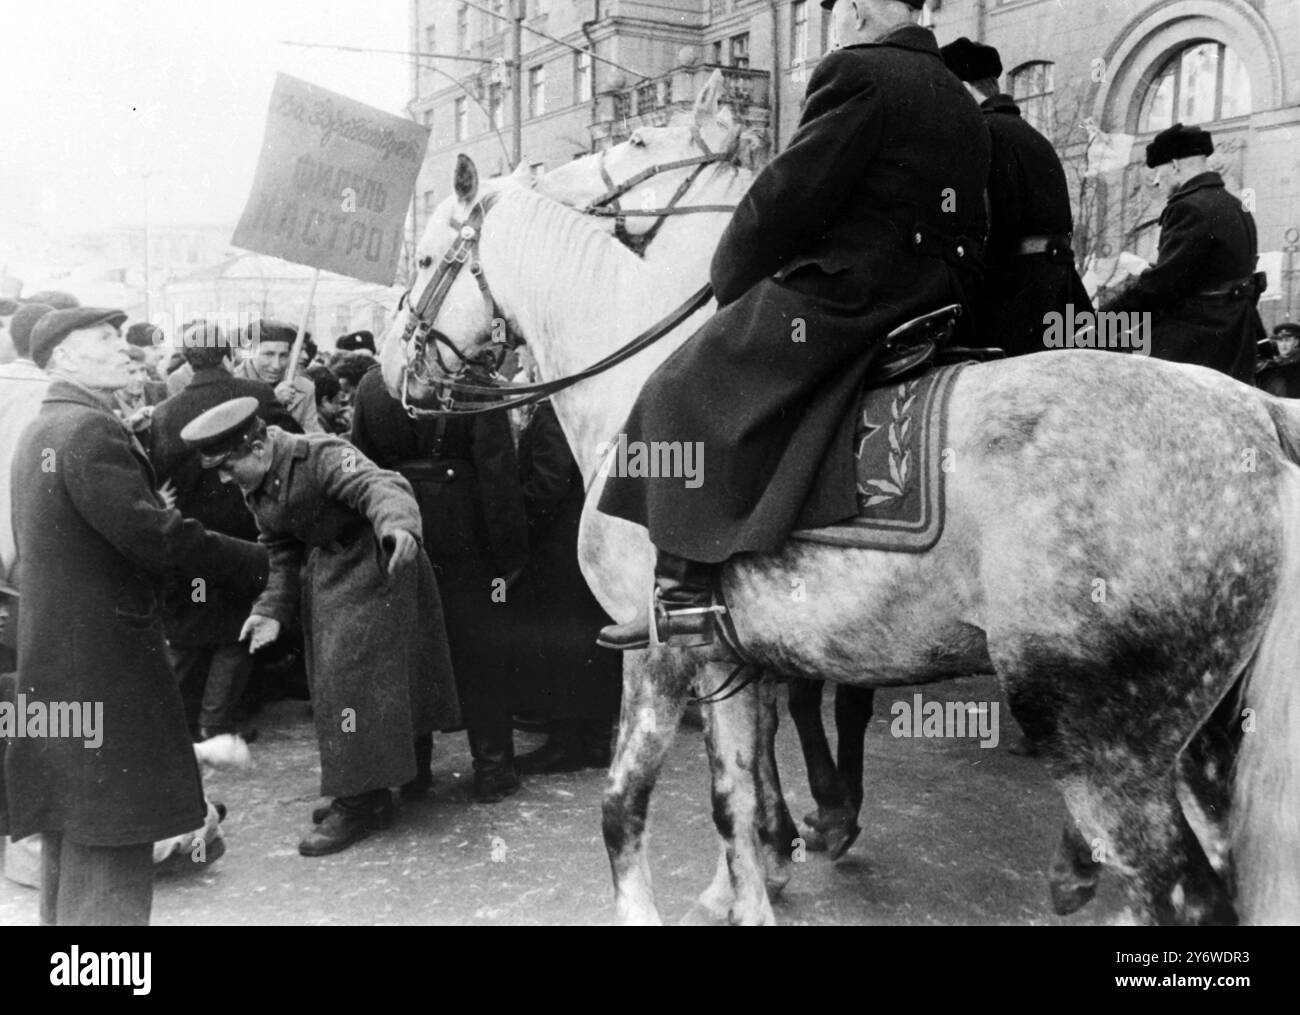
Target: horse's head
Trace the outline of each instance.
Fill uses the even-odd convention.
[[[693,110],[675,115],[665,126],[637,128],[627,140],[601,152],[578,158],[545,174],[536,183],[537,191],[565,205],[607,216],[620,209],[633,212],[667,208],[682,198],[681,189],[711,163],[743,165],[756,159],[762,145],[758,134],[737,123],[729,108],[718,106],[723,89],[722,73],[716,70],[698,95]],[[653,215],[628,215],[626,233],[634,238],[653,229],[657,220]]]
[[[386,386],[396,396],[416,405],[432,401],[440,384],[477,367],[489,372],[498,367],[506,352],[510,336],[480,267],[480,244],[487,213],[505,189],[529,184],[518,169],[513,177],[482,182],[470,157],[459,155],[454,175],[454,194],[439,204],[432,214],[416,251],[417,271],[411,285],[399,301],[397,311],[380,339],[379,357]]]

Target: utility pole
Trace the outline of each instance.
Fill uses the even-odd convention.
[[[146,323],[151,320],[151,306],[150,287],[151,281],[150,248],[150,208],[149,177],[155,174],[147,170],[140,173],[143,184],[143,208],[144,212],[143,233],[143,254],[145,319]]]
[[[522,55],[522,26],[525,0],[510,0],[511,6],[512,49],[511,72],[512,110],[512,136],[514,169],[522,160],[522,100],[523,78]]]

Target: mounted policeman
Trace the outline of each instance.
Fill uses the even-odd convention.
[[[1073,219],[1066,173],[1052,143],[1023,118],[1016,102],[997,88],[1004,67],[997,49],[962,37],[942,48],[943,59],[980,104],[992,141],[992,160],[988,186],[989,234],[984,256],[986,274],[973,310],[982,344],[1002,347],[1010,357],[1044,350],[1047,314],[1059,314],[1068,321],[1072,305],[1074,314],[1093,313],[1093,305],[1076,270],[1072,245]]]
[[[1157,262],[1100,306],[1103,312],[1148,312],[1152,314],[1151,356],[1210,367],[1248,384],[1254,383],[1256,342],[1266,336],[1255,306],[1264,286],[1262,273],[1256,273],[1257,235],[1254,218],[1226,188],[1221,175],[1208,169],[1208,158],[1215,151],[1211,134],[1200,128],[1177,124],[1156,136],[1146,150],[1147,166],[1155,171],[1155,184],[1169,196],[1160,220],[1161,231]]]
[[[659,638],[677,646],[711,642],[715,567],[737,553],[777,551],[795,528],[823,526],[854,516],[857,508],[852,443],[854,398],[881,358],[886,335],[899,325],[950,303],[969,305],[987,225],[983,195],[990,164],[990,138],[979,109],[945,65],[931,33],[915,23],[924,0],[825,0],[843,47],[823,57],[811,77],[800,124],[788,147],[757,177],[726,230],[711,263],[711,278],[720,311],[651,375],[624,426],[627,443],[677,442],[703,451],[704,481],[610,474],[599,507],[602,512],[646,526],[657,549],[655,616]],[[622,650],[649,644],[649,617],[602,630],[601,644]]]

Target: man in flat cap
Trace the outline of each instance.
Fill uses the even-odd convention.
[[[318,417],[313,383],[306,376],[295,372],[292,380],[288,380],[290,358],[297,331],[293,326],[279,321],[263,320],[252,326],[245,334],[252,345],[252,355],[236,368],[235,377],[262,381],[271,385],[280,401],[305,433],[324,432]]]
[[[211,408],[184,428],[181,435],[200,455],[201,464],[240,489],[271,560],[267,588],[255,601],[239,635],[254,653],[277,640],[300,605],[306,640],[306,664],[321,759],[321,793],[333,799],[298,846],[301,855],[315,857],[339,851],[392,822],[391,787],[413,781],[417,775],[417,738],[460,724],[460,715],[445,634],[441,602],[430,562],[420,548],[421,515],[410,484],[397,473],[383,470],[342,439],[321,434],[292,435],[262,422],[254,398],[239,398]]]
[[[1255,381],[1256,341],[1266,336],[1256,308],[1263,285],[1263,274],[1256,274],[1257,234],[1253,216],[1226,190],[1221,175],[1208,169],[1207,159],[1214,151],[1212,136],[1201,128],[1177,124],[1156,136],[1146,150],[1147,165],[1155,171],[1155,184],[1169,196],[1160,220],[1161,230],[1157,261],[1101,305],[1102,312],[1149,312],[1152,316],[1151,356],[1210,367],[1251,385]]]
[[[649,377],[623,429],[629,442],[682,441],[707,448],[710,479],[693,486],[673,477],[609,476],[598,509],[646,527],[657,549],[655,622],[662,638],[684,646],[712,640],[712,592],[718,565],[739,552],[776,552],[794,529],[828,525],[856,515],[859,506],[852,462],[853,402],[883,353],[883,340],[893,328],[950,303],[968,305],[987,228],[984,201],[990,154],[989,132],[975,103],[944,64],[932,34],[916,22],[924,0],[826,0],[842,48],[825,55],[811,75],[798,131],[757,177],[731,219],[712,258],[711,279],[719,310]],[[631,650],[648,645],[651,619],[643,614],[601,632],[602,645]]]
[[[263,579],[256,547],[212,533],[163,504],[155,491],[154,474],[141,448],[112,412],[112,392],[129,382],[128,347],[118,330],[126,315],[117,310],[83,308],[48,312],[31,332],[31,355],[52,378],[39,414],[24,430],[13,459],[14,513],[22,603],[18,623],[18,690],[28,702],[77,703],[80,716],[90,710],[97,718],[77,736],[16,737],[9,745],[4,771],[11,833],[16,839],[42,833],[41,922],[60,925],[147,924],[152,900],[153,842],[200,828],[207,812],[194,753],[166,650],[159,600],[163,576],[180,572],[196,590],[212,586],[252,589]]]
[[[1004,348],[1010,357],[1044,350],[1048,314],[1059,314],[1069,321],[1069,304],[1076,314],[1092,313],[1093,305],[1076,270],[1072,246],[1073,218],[1065,170],[1051,142],[1024,120],[1014,99],[997,88],[1003,68],[998,50],[963,37],[941,49],[946,63],[979,102],[993,143],[988,192],[990,225],[984,260],[986,271],[973,311],[980,344]]]

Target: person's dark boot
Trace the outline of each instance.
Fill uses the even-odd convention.
[[[416,736],[414,746],[417,773],[415,778],[402,785],[400,789],[402,798],[406,800],[418,800],[426,798],[432,789],[433,781],[431,766],[433,745],[431,733]]]
[[[503,729],[482,727],[467,729],[467,735],[473,760],[475,794],[480,803],[495,803],[516,792],[521,784],[515,767],[511,732],[508,723]]]
[[[367,822],[371,830],[384,830],[391,827],[395,819],[395,810],[391,795],[386,790],[380,795],[377,791],[370,801],[369,812],[367,816]],[[331,804],[315,808],[312,813],[312,823],[319,825],[328,817],[333,807],[332,802]]]
[[[557,720],[552,721],[548,738],[542,746],[516,759],[516,768],[523,775],[575,772],[587,766],[579,724],[572,720]]]
[[[690,560],[659,550],[656,558],[653,616],[658,643],[672,647],[695,647],[713,643],[715,616],[724,609],[713,601],[718,566]],[[598,633],[597,644],[603,647],[622,651],[648,648],[651,643],[651,617],[648,613],[625,623],[606,626]]]
[[[368,836],[372,828],[371,815],[379,805],[380,795],[388,799],[391,809],[391,797],[387,788],[349,797],[339,797],[334,800],[325,819],[313,828],[299,844],[299,854],[308,857],[319,857],[339,852]]]

